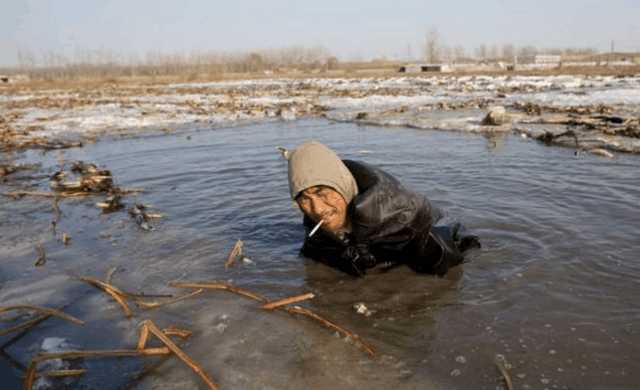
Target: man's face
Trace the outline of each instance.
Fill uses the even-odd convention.
[[[342,195],[330,187],[326,186],[315,186],[306,189],[300,193],[296,199],[297,204],[304,213],[316,223],[323,219],[322,229],[331,233],[336,234],[346,225],[347,215],[347,205]]]

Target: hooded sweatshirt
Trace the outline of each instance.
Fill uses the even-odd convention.
[[[332,188],[341,194],[348,205],[358,193],[358,188],[355,179],[349,170],[335,152],[319,142],[313,141],[309,141],[302,144],[290,153],[288,161],[288,174],[290,193],[291,197],[295,200],[298,195],[307,188],[320,185],[324,185]]]

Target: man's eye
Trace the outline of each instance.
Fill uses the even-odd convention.
[[[329,195],[329,193],[330,193],[328,189],[322,188],[324,189],[320,189],[317,193],[317,195],[322,196],[320,197],[325,197]]]

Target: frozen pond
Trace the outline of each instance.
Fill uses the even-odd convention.
[[[212,130],[195,128],[187,132],[99,142],[82,148],[46,153],[31,151],[3,155],[13,163],[42,162],[40,171],[22,173],[41,177],[19,180],[12,176],[0,186],[0,193],[17,189],[48,190],[46,175],[58,170],[60,161],[86,160],[110,169],[120,187],[143,187],[146,192],[124,199],[129,206],[136,199],[165,215],[150,233],[140,230],[125,211],[102,215],[93,198],[60,201],[62,216],[55,237],[49,227],[53,216],[51,200],[0,198],[0,301],[2,305],[31,304],[60,308],[86,321],[83,327],[50,318],[0,353],[0,379],[4,388],[19,388],[22,369],[47,338],[58,337],[77,349],[134,348],[140,321],[149,318],[163,327],[173,325],[194,331],[192,338],[179,344],[225,389],[338,388],[471,388],[494,389],[503,382],[493,362],[498,353],[506,358],[516,388],[546,389],[629,388],[640,382],[640,327],[638,240],[640,192],[640,157],[622,154],[611,160],[589,155],[574,156],[573,150],[551,147],[505,134],[489,138],[477,135],[306,120]],[[342,156],[379,165],[425,195],[481,237],[483,248],[467,255],[468,262],[441,279],[414,273],[403,267],[357,280],[297,255],[303,238],[301,216],[288,197],[285,163],[275,146],[291,147],[313,137],[335,148]],[[304,305],[356,333],[378,349],[374,359],[316,323],[284,313],[262,311],[251,301],[218,290],[153,311],[136,310],[136,317],[125,319],[119,307],[104,293],[70,278],[72,274],[103,278],[114,265],[120,267],[112,282],[128,291],[180,294],[166,284],[178,280],[224,280],[275,299],[311,291],[317,297]],[[198,388],[202,381],[176,359],[126,359],[79,360],[88,373],[65,386],[80,388]],[[245,253],[253,262],[224,270],[226,257],[237,238],[245,242]],[[45,245],[47,264],[34,268],[36,243]],[[355,312],[352,305],[362,302],[374,312],[369,318]],[[157,369],[137,381],[131,380],[151,363],[160,363]],[[61,231],[72,236],[69,247],[58,241]]]

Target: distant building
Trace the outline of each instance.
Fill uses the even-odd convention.
[[[560,64],[561,60],[561,56],[559,55],[535,55],[534,59],[534,63],[540,65],[550,65],[557,66]]]
[[[536,55],[530,56],[516,57],[516,69],[548,69],[560,67],[562,63],[562,57],[559,55]]]
[[[398,71],[401,73],[409,73],[432,72],[439,72],[443,73],[447,72],[451,72],[452,70],[450,66],[446,64],[411,64],[409,65],[401,66]]]
[[[29,77],[26,75],[22,74],[18,74],[10,75],[0,74],[0,84],[7,84],[11,83],[11,84],[29,81]]]

